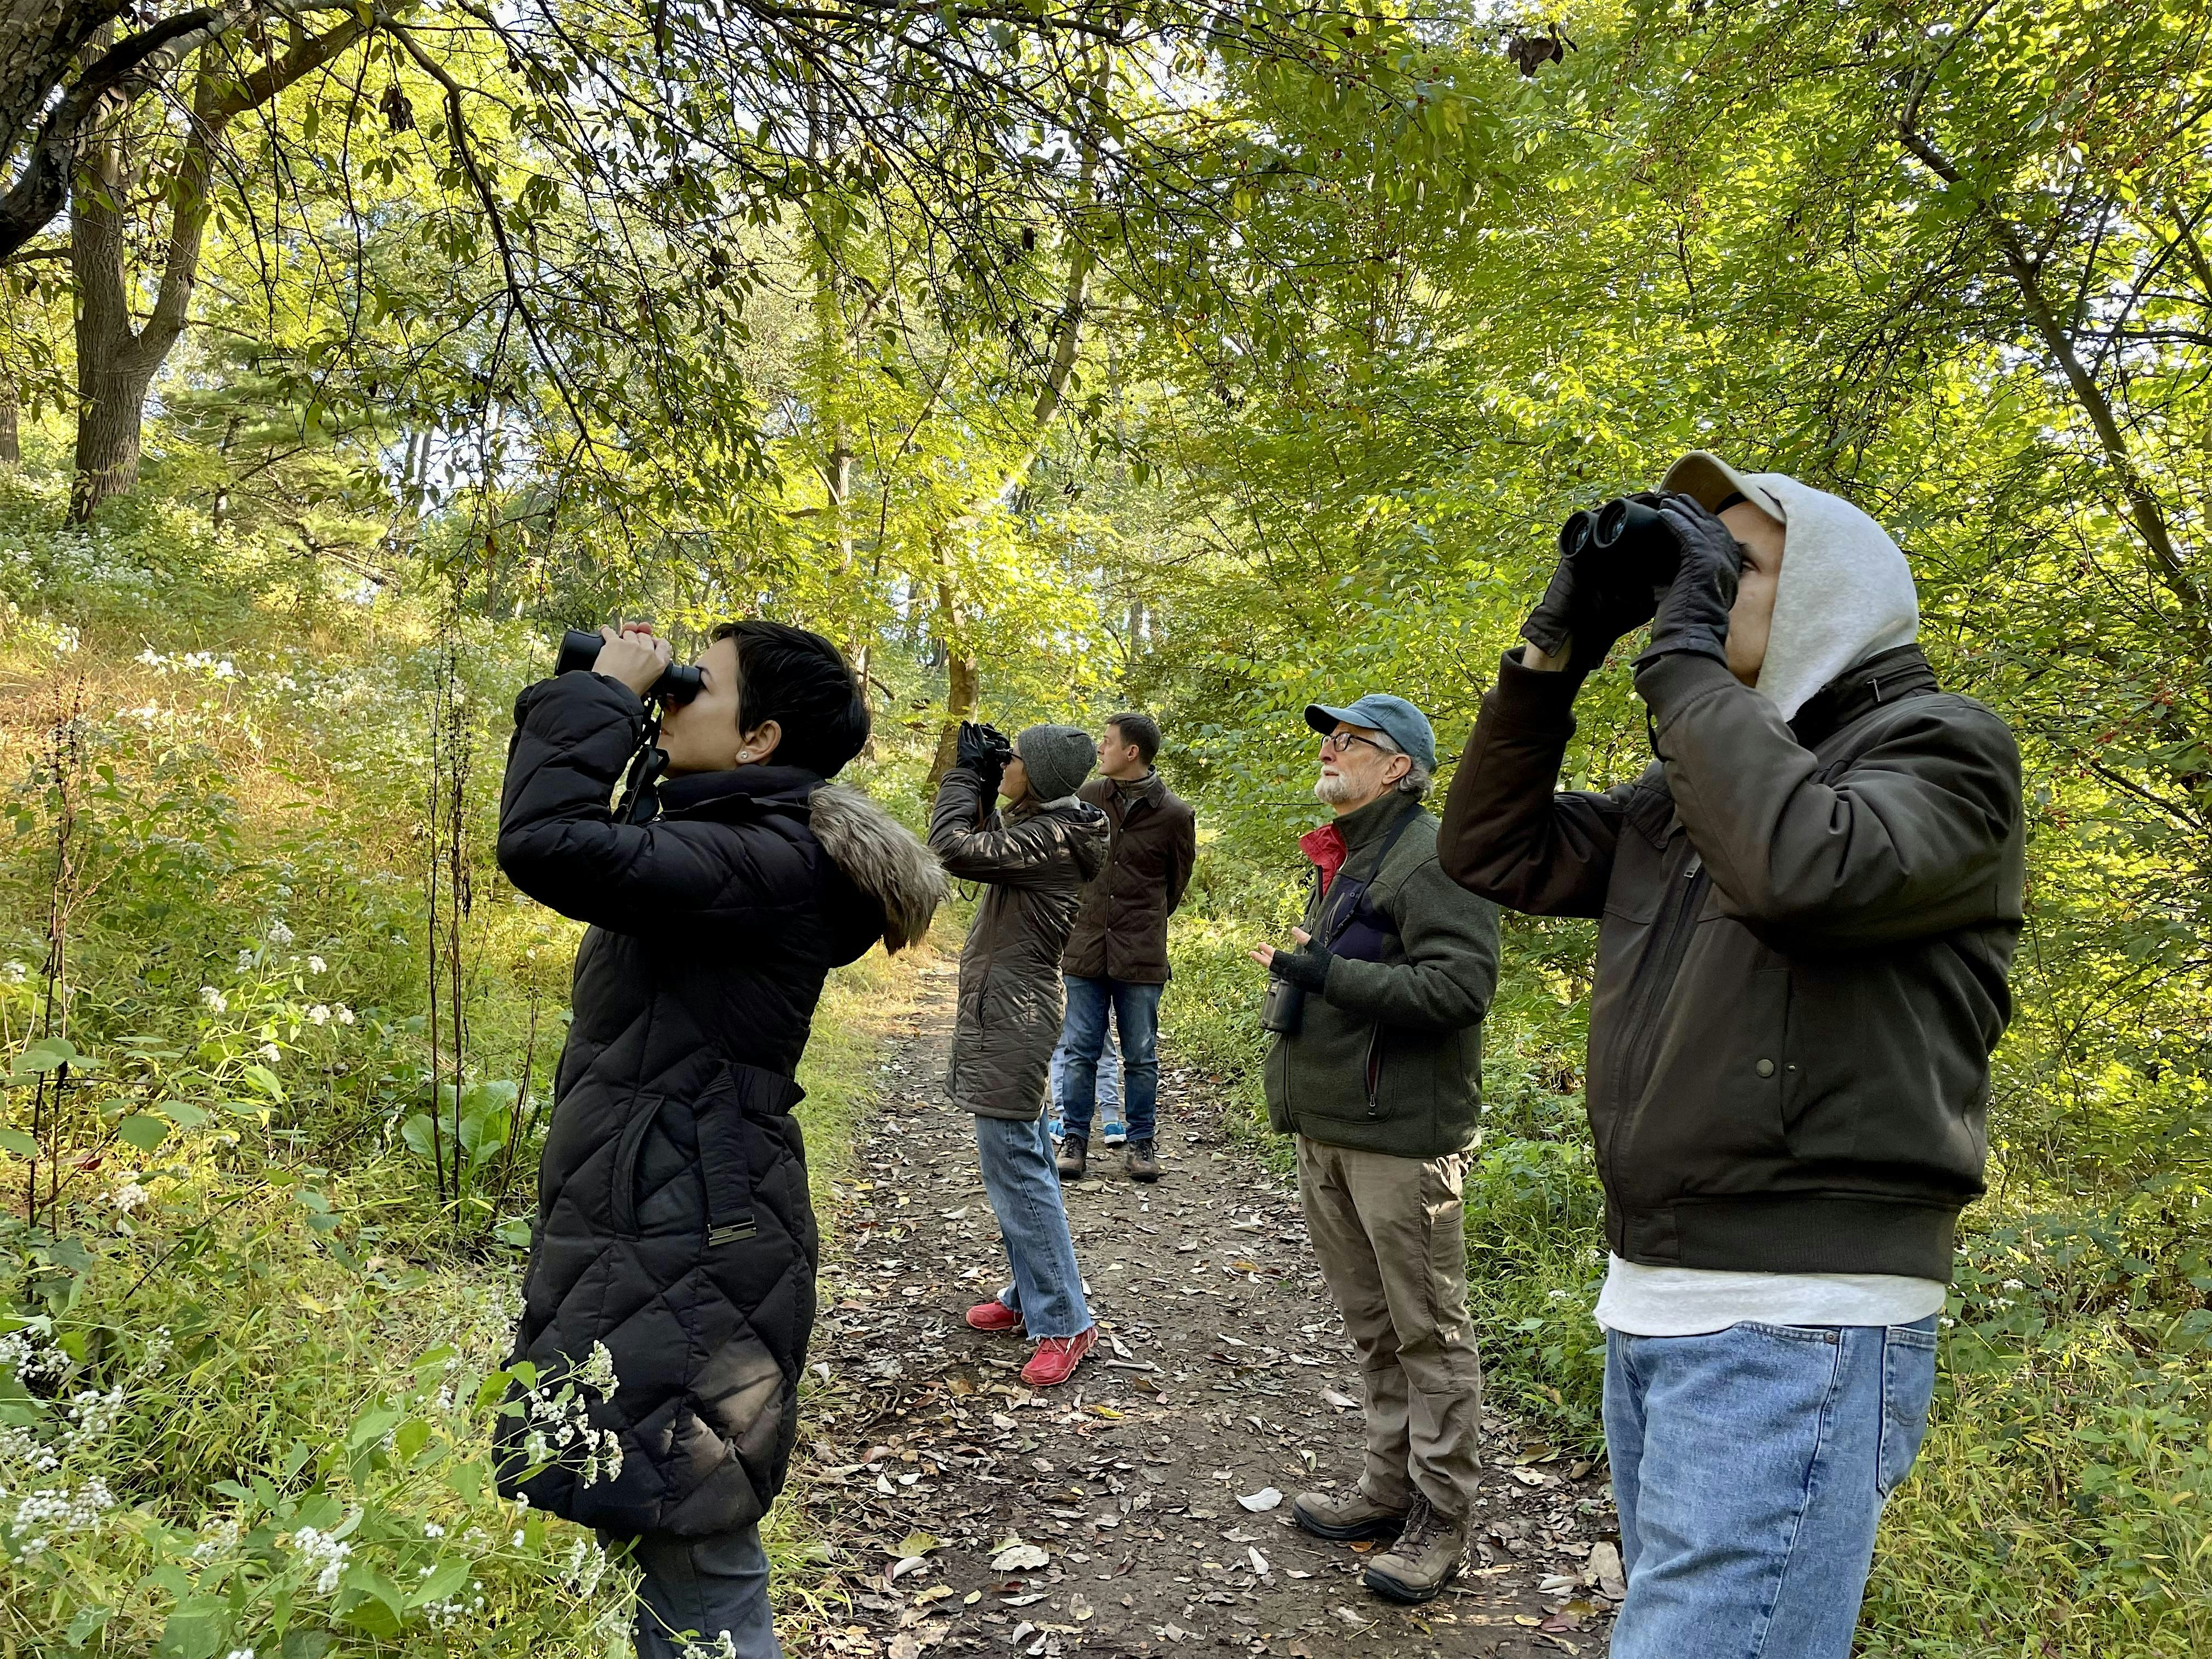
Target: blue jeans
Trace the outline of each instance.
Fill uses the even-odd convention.
[[[1029,1336],[1036,1338],[1074,1336],[1092,1325],[1068,1226],[1049,1138],[1043,1119],[1018,1122],[978,1115],[975,1121],[981,1174],[1012,1269],[1012,1284],[999,1294],[1000,1302],[1021,1313]]]
[[[714,1656],[734,1655],[736,1659],[782,1659],[772,1622],[769,1594],[769,1564],[756,1526],[734,1532],[693,1538],[654,1533],[637,1539],[631,1559],[641,1570],[634,1636],[638,1659],[679,1659],[689,1646]]]
[[[1934,1317],[1901,1327],[1798,1327],[1745,1322],[1708,1335],[1641,1338],[1608,1331],[1603,1418],[1620,1516],[1627,1588],[1609,1649],[1613,1659],[1847,1659],[1871,1560],[1877,1519],[1887,1496],[1911,1468],[1924,1435],[1936,1366]]]
[[[1109,1140],[1127,1132],[1122,1119],[1122,1065],[1118,1042],[1110,1024],[1106,1030],[1103,1046],[1095,1068],[1096,1091],[1102,1133]],[[1050,1133],[1056,1140],[1063,1134],[1063,1121],[1060,1103],[1063,1090],[1062,1078],[1070,1047],[1066,1026],[1050,1063],[1048,1090]]]
[[[1158,1009],[1164,986],[1069,975],[1066,977],[1066,1006],[1062,1041],[1066,1054],[1057,1098],[1065,1135],[1088,1137],[1094,1110],[1097,1066],[1105,1040],[1109,1011],[1120,1034],[1127,1133],[1131,1140],[1150,1140],[1155,1137],[1158,1086]]]

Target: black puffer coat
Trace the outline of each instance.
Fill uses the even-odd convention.
[[[568,673],[522,693],[504,786],[497,855],[515,886],[562,914],[592,924],[576,956],[573,1013],[540,1169],[538,1215],[514,1358],[538,1366],[544,1394],[605,1344],[617,1382],[611,1399],[589,1394],[592,1431],[618,1436],[622,1467],[611,1480],[569,1455],[532,1474],[526,1415],[502,1428],[501,1489],[555,1513],[621,1534],[723,1533],[757,1521],[781,1487],[797,1431],[797,1385],[812,1325],[817,1247],[793,1081],[826,974],[883,939],[894,950],[924,931],[945,886],[942,871],[919,841],[860,796],[796,768],[753,767],[672,780],[650,823],[618,825],[609,812],[610,793],[643,732],[641,703],[626,686],[592,673]]]
[[[1065,1004],[1060,959],[1085,889],[1105,861],[1111,830],[1103,811],[1072,796],[1043,805],[1027,799],[997,814],[989,812],[977,775],[957,767],[942,780],[932,817],[929,842],[949,872],[962,880],[989,884],[963,947],[947,1094],[956,1104],[985,1117],[1034,1121],[1042,1112],[1051,1056],[1060,1035]]]

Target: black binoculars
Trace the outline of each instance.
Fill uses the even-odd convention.
[[[669,704],[688,703],[702,690],[702,672],[695,665],[672,663],[645,695],[647,700]],[[592,670],[605,641],[599,633],[572,629],[565,632],[556,665],[555,674]]]
[[[1561,555],[1583,566],[1601,562],[1625,576],[1647,579],[1656,591],[1671,585],[1679,567],[1680,550],[1656,509],[1645,501],[1623,496],[1607,501],[1594,510],[1578,510],[1565,522],[1559,535]]]

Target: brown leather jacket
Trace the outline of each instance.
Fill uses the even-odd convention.
[[[1105,866],[1086,889],[1061,961],[1064,973],[1081,978],[1110,978],[1131,983],[1164,983],[1171,977],[1167,945],[1168,918],[1178,906],[1188,884],[1195,860],[1195,819],[1190,805],[1170,791],[1155,770],[1131,799],[1110,780],[1093,776],[1079,792],[1082,799],[1105,811],[1111,826],[1111,844]]]
[[[1555,793],[1577,680],[1504,661],[1449,791],[1437,848],[1444,870],[1468,889],[1525,913],[1600,918],[1585,1091],[1613,1251],[1636,1263],[1750,1271],[1874,1273],[1948,1280],[1956,1212],[1982,1191],[1990,1054],[2012,1012],[2007,975],[2022,921],[2024,836],[2020,754],[2006,723],[1987,706],[1942,689],[1917,647],[1902,647],[1865,661],[1810,699],[1790,721],[1710,657],[1675,653],[1638,672],[1661,758],[1639,778],[1604,793]]]

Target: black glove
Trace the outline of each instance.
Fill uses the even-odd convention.
[[[1736,596],[1742,562],[1742,549],[1719,519],[1688,495],[1675,494],[1660,497],[1659,514],[1682,554],[1679,571],[1660,599],[1648,648],[1636,659],[1638,666],[1666,654],[1686,652],[1705,654],[1725,662],[1729,614]]]
[[[956,745],[956,766],[975,775],[984,786],[983,797],[987,806],[998,790],[1006,763],[1013,756],[1012,745],[995,727],[983,723],[963,722],[958,729]]]
[[[1586,675],[1598,667],[1616,641],[1652,619],[1657,595],[1618,554],[1586,544],[1577,554],[1561,556],[1542,599],[1521,628],[1521,636],[1548,654],[1555,654],[1571,636],[1572,647],[1567,672]],[[1634,498],[1656,506],[1658,498],[1640,496]]]
[[[1323,994],[1334,954],[1323,947],[1310,945],[1297,951],[1276,950],[1270,959],[1269,972],[1313,994]]]

